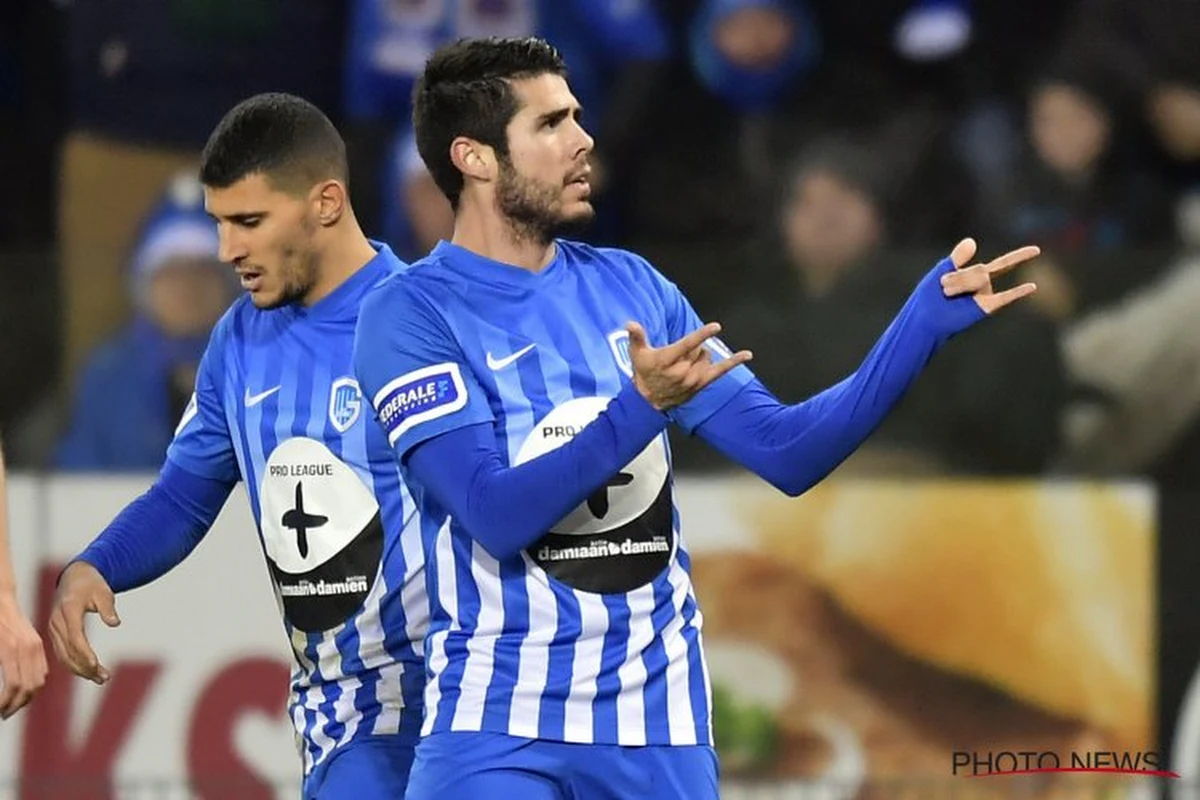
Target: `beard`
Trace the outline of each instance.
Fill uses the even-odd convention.
[[[594,214],[589,204],[586,211],[570,216],[563,214],[562,199],[563,185],[555,186],[519,175],[507,158],[500,158],[496,201],[500,212],[509,222],[517,241],[532,241],[543,245],[547,244],[556,237],[582,231],[593,220]]]
[[[282,256],[282,287],[278,296],[274,301],[258,307],[264,310],[270,310],[297,303],[302,303],[317,284],[319,256],[311,244],[315,227],[305,220],[301,224],[303,235],[294,245],[284,248]]]

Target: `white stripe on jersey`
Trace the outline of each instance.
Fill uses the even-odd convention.
[[[429,625],[430,615],[429,603],[426,594],[426,580],[424,568],[413,571],[406,583],[401,589],[401,600],[405,621],[407,637],[415,654],[421,658],[424,654],[424,637]],[[399,463],[395,467],[400,488],[403,506],[409,513],[405,520],[400,540],[405,565],[424,564],[424,556],[421,539],[420,516],[406,484],[400,476]]]
[[[428,650],[429,671],[438,677],[427,682],[425,697],[425,717],[422,728],[422,736],[432,732],[432,727],[441,697],[441,683],[446,680],[444,671],[448,663],[446,641],[450,632],[460,629],[458,619],[457,588],[455,567],[448,519],[437,533],[434,548],[438,581],[437,592],[440,605],[452,621],[450,629],[436,632],[429,637]]]
[[[694,612],[691,625],[696,629],[696,638],[700,656],[699,661],[701,667],[705,691],[705,699],[707,714],[707,741],[713,741],[713,716],[711,712],[712,694],[712,687],[703,637],[704,618],[689,575],[689,587],[688,596],[693,606]],[[689,552],[681,535],[678,540],[678,551],[685,554]]]
[[[668,579],[674,590],[671,599],[674,612],[670,621],[660,634],[667,657],[666,678],[668,721],[671,741],[676,744],[696,744],[695,721],[692,710],[689,688],[688,644],[682,633],[684,626],[683,605],[689,594],[690,581],[676,558],[672,558]]]
[[[644,692],[648,674],[641,654],[656,639],[651,617],[655,605],[654,586],[648,584],[625,595],[630,611],[628,643],[624,662],[617,671],[621,689],[617,699],[618,736],[623,743],[631,745],[645,745],[647,740],[646,734]]]
[[[311,703],[315,706],[317,710],[311,710],[314,721],[307,734],[311,741],[319,750],[313,760],[314,766],[321,763],[333,749],[336,743],[325,731],[330,723],[330,718],[320,708],[325,705],[326,701],[323,689],[319,686],[314,686],[309,691],[308,695]]]
[[[527,569],[524,583],[528,604],[530,632],[521,641],[518,652],[517,679],[510,710],[509,731],[511,735],[532,738],[538,738],[542,692],[547,682],[549,659],[549,644],[555,635],[558,622],[557,602],[543,572]],[[512,709],[519,709],[519,713],[511,713]]]
[[[343,734],[337,739],[337,746],[341,746],[353,738],[363,718],[361,713],[356,706],[357,693],[364,686],[359,678],[352,676],[343,678],[339,683],[342,689],[342,693],[335,702],[334,709],[336,721],[345,726]]]
[[[306,775],[313,769],[314,765],[313,757],[307,741],[301,733],[306,730],[305,708],[299,702],[298,696],[293,691],[291,704],[293,726],[296,738],[296,744],[303,759],[304,771]]]
[[[381,600],[389,589],[382,571],[382,564],[369,593],[364,601],[362,610],[356,620],[356,628],[359,640],[358,655],[365,669],[370,670],[392,660],[392,656],[386,652],[382,616]],[[326,678],[332,677],[326,673],[323,673]]]
[[[452,730],[478,730],[482,725],[487,690],[494,672],[494,645],[504,626],[503,596],[498,563],[478,542],[472,542],[471,576],[480,597],[477,621],[467,647],[467,654],[460,686],[461,692],[451,725]]]
[[[402,693],[401,678],[404,668],[400,662],[390,662],[379,668],[376,686],[377,701],[380,711],[375,720],[372,732],[377,735],[394,734],[399,731],[401,720]]]
[[[575,657],[572,663],[571,688],[565,704],[564,715],[564,736],[568,741],[590,742],[594,741],[593,702],[597,693],[597,680],[600,673],[605,637],[609,622],[607,609],[600,595],[573,590],[574,599],[579,603],[580,633],[575,642]]]

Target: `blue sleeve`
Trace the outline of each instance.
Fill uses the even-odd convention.
[[[456,521],[497,560],[512,557],[545,535],[547,531],[613,477],[666,429],[667,417],[652,407],[628,382],[604,411],[566,444],[514,467],[508,467],[497,449],[492,424],[475,424],[428,440],[412,451],[406,476],[425,488]]]
[[[115,592],[128,591],[155,580],[183,561],[206,534],[225,503],[235,483],[195,475],[167,461],[153,487],[127,506],[75,560],[87,562],[97,569]]]
[[[228,315],[215,328],[197,371],[195,389],[176,429],[174,437],[167,451],[167,459],[189,473],[234,485],[240,478],[240,471],[232,438],[228,426],[223,399],[225,386],[224,353],[229,341],[227,331]]]
[[[704,324],[690,303],[677,286],[640,257],[628,254],[634,258],[641,275],[650,283],[653,291],[660,300],[664,319],[665,341],[654,341],[651,328],[643,322],[653,347],[662,347],[704,326]],[[667,411],[671,421],[690,434],[735,396],[755,376],[747,366],[741,365],[705,388],[685,404]],[[720,338],[712,337],[706,344],[715,363],[729,357],[733,354]]]
[[[748,385],[700,426],[697,433],[711,445],[791,496],[799,495],[823,479],[859,447],[880,424],[908,390],[938,348],[950,338],[986,316],[970,296],[944,297],[939,277],[955,268],[947,257],[926,275],[858,369],[843,381],[797,405],[783,405],[757,381]]]
[[[576,0],[575,4],[582,30],[588,32],[600,46],[601,52],[608,54],[615,61],[652,60],[666,58],[670,51],[670,40],[668,30],[651,0]]]
[[[485,393],[467,363],[458,344],[443,318],[400,275],[387,281],[368,295],[362,306],[357,324],[353,359],[356,376],[392,446],[401,460],[420,442],[461,427],[492,422],[494,418]]]

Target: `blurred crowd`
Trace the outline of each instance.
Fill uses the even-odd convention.
[[[103,472],[157,469],[186,399],[207,332],[239,290],[218,252],[193,173],[209,130],[230,106],[256,91],[299,93],[328,111],[348,139],[353,200],[367,232],[412,260],[451,232],[451,213],[416,155],[409,124],[411,86],[435,47],[462,36],[542,35],[562,49],[596,144],[597,221],[588,238],[640,251],[687,293],[703,318],[721,321],[730,344],[755,350],[754,371],[786,402],[801,400],[851,374],[922,275],[963,236],[975,236],[985,258],[1030,242],[1044,253],[1012,281],[1036,280],[1041,290],[1024,305],[966,333],[938,356],[914,390],[846,469],[862,474],[1139,475],[1193,487],[1200,478],[1200,335],[1190,320],[1200,308],[1200,3],[1195,0],[93,0],[9,0],[0,14],[0,165],[9,183],[0,200],[0,421],[16,466]],[[683,471],[727,468],[705,445],[677,437],[677,467]]]

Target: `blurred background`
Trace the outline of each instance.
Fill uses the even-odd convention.
[[[779,585],[744,613],[782,616],[762,623],[763,660],[713,659],[737,679],[720,684],[718,725],[731,791],[788,791],[788,780],[854,797],[962,791],[950,754],[965,749],[1154,750],[1177,766],[1200,760],[1200,704],[1189,725],[1188,690],[1200,656],[1194,575],[1200,568],[1200,177],[1200,1],[1186,0],[5,0],[0,17],[0,419],[14,482],[13,537],[31,610],[40,608],[47,568],[77,551],[156,472],[185,401],[209,329],[239,290],[220,263],[194,174],[205,137],[228,108],[257,91],[294,91],[325,109],[350,145],[352,201],[367,232],[414,260],[452,230],[449,208],[424,170],[411,139],[409,90],[435,47],[462,36],[542,35],[563,50],[596,147],[598,219],[589,239],[639,251],[685,291],[703,318],[721,321],[730,345],[755,350],[754,370],[784,401],[797,402],[852,373],[922,275],[963,236],[976,237],[983,259],[1032,242],[1044,253],[1012,280],[1036,280],[1038,294],[953,341],[869,443],[812,496],[780,506],[699,441],[674,438],[684,517],[715,645],[739,598]],[[185,783],[209,779],[196,797],[271,797],[296,765],[262,757],[285,732],[238,732],[229,762],[188,755],[207,674],[159,682],[153,700],[176,711],[143,718],[135,705],[95,752],[61,737],[99,724],[117,689],[62,685],[0,732],[0,770],[11,779],[76,775],[72,796],[188,796]],[[236,500],[221,519],[234,543],[208,546],[175,576],[130,598],[148,616],[111,635],[136,666],[207,663],[218,676],[249,658],[271,679],[287,662],[244,504]],[[215,618],[211,639],[179,641],[177,613],[211,587],[214,572],[229,584],[264,584],[242,607],[216,596],[188,614]],[[225,653],[220,624],[249,613],[263,631]],[[234,760],[259,778],[237,791],[215,787]],[[788,686],[825,682],[820,718]],[[785,686],[769,697],[740,697],[748,686]],[[275,725],[283,696],[257,709]],[[932,706],[959,709],[938,724],[929,722]],[[1059,790],[1023,782],[1012,792]]]

